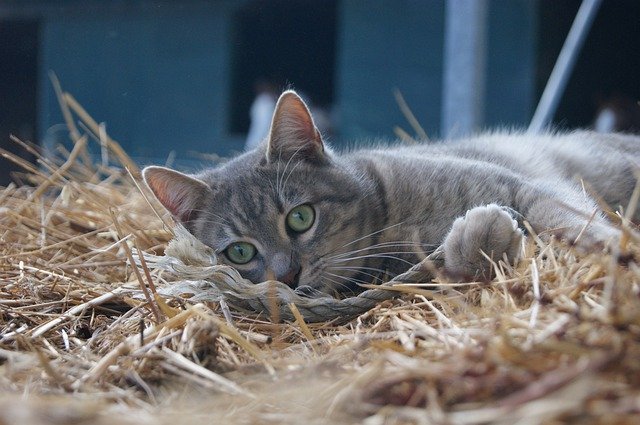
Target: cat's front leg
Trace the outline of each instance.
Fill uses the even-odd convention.
[[[520,256],[523,234],[516,221],[506,209],[496,204],[490,204],[468,210],[465,216],[456,219],[445,239],[443,244],[446,270],[456,277],[489,280],[491,264],[486,255],[496,262],[502,259],[505,253],[510,262],[516,259]]]

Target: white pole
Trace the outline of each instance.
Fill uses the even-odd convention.
[[[583,0],[572,25],[546,86],[527,131],[529,133],[538,133],[545,129],[550,123],[556,111],[560,99],[563,94],[568,81],[582,46],[599,8],[602,0]]]
[[[446,4],[445,25],[443,90],[441,132],[444,137],[464,136],[477,130],[483,119],[485,75],[487,4],[486,0],[447,0]]]

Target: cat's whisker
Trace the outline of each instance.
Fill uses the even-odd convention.
[[[195,219],[186,221],[185,223],[188,223],[194,221],[198,221],[202,222],[206,224],[212,224],[218,226],[226,226],[230,225],[229,221],[221,217],[212,215],[213,218],[198,217]]]
[[[348,283],[363,284],[369,284],[370,282],[359,279],[353,277],[349,277],[343,276],[329,272],[324,272],[327,274],[344,280],[348,282]],[[348,286],[343,284],[343,287],[348,288]]]
[[[348,289],[348,288],[347,284],[328,276],[324,274],[319,278],[322,284],[324,284],[325,280],[331,283],[331,285],[326,285],[326,288],[331,290],[337,294],[341,291],[339,290],[344,290]]]
[[[206,225],[211,225],[219,227],[222,227],[228,224],[211,220],[189,220],[184,222],[186,223],[197,222],[195,221],[202,223]]]
[[[334,255],[326,258],[326,259],[331,260],[336,258],[340,258],[344,257],[361,252],[376,249],[396,247],[422,247],[426,248],[437,247],[433,244],[425,244],[408,241],[400,241],[398,242],[386,242],[355,250],[349,251],[339,254]],[[415,252],[424,253],[424,250]]]
[[[370,233],[354,240],[336,248],[334,251],[345,247],[353,244],[362,240],[383,232],[388,230],[394,227],[396,227],[404,224],[404,222],[405,221],[393,224],[381,229]]]
[[[209,228],[213,228],[215,227],[220,228],[220,227],[224,228],[229,226],[227,222],[221,222],[214,220],[204,220],[200,218],[195,218],[197,219],[188,220],[184,222],[184,224],[195,223],[200,223],[205,226],[203,227]]]
[[[343,288],[348,288],[348,284],[352,284],[354,283],[358,284],[363,282],[358,282],[358,280],[354,278],[350,277],[348,277],[333,273],[329,272],[325,272],[325,275],[333,276],[333,277],[338,279],[339,285]]]
[[[346,284],[334,279],[327,276],[322,276],[321,281],[325,280],[325,279],[332,283],[334,285],[331,289],[338,293],[340,292],[340,289],[347,290],[351,289]],[[340,277],[342,276],[337,276]]]
[[[278,155],[277,165],[276,172],[276,195],[278,199],[282,199],[280,191],[280,186],[279,182],[280,176],[280,167],[281,163],[282,151],[280,151]]]
[[[387,252],[379,254],[372,254],[353,257],[335,260],[331,262],[332,264],[339,263],[361,259],[372,258],[381,258],[395,260],[402,262],[410,266],[415,265],[413,263],[393,254],[406,254],[411,252],[399,251],[393,252]]]
[[[201,222],[218,226],[223,226],[227,224],[226,222],[221,222],[213,220],[202,220],[201,218],[197,218],[195,219],[191,219],[183,221],[183,224],[188,227],[191,223]]]
[[[284,177],[291,162],[297,155],[300,151],[303,148],[301,147],[300,147],[296,149],[289,158],[285,165],[283,170],[281,176],[280,182],[282,183],[284,179]],[[282,187],[284,187],[284,184],[282,184]]]
[[[393,249],[389,250],[388,248],[397,248],[392,246],[387,247],[382,247],[379,249],[387,248],[387,250],[368,252],[364,252],[358,255],[351,255],[332,258],[325,258],[322,260],[329,264],[334,264],[343,262],[352,259],[357,259],[374,257],[378,257],[384,255],[403,255],[401,254],[420,256],[425,254],[424,250],[402,249],[404,247],[397,247],[401,249]]]
[[[334,270],[343,270],[360,272],[364,270],[367,270],[385,274],[387,270],[379,268],[371,267],[341,266],[331,266],[327,269]]]
[[[417,246],[423,245],[426,247],[430,246],[430,245],[418,243],[414,243],[413,241],[389,241],[387,242],[383,242],[376,244],[348,251],[341,252],[327,257],[326,256],[336,251],[336,249],[333,249],[318,256],[321,257],[331,259],[350,255],[356,253],[372,249],[391,247],[395,245],[399,246],[404,244],[408,245]]]
[[[346,268],[340,267],[330,267],[329,270],[343,270],[352,272],[356,272],[359,275],[365,275],[371,277],[373,281],[378,280],[382,280],[382,277],[388,274],[386,270],[365,267],[359,268],[361,267],[344,267]],[[370,273],[363,270],[370,270],[378,273],[376,274]]]
[[[277,197],[278,195],[275,184],[273,180],[269,179],[269,185],[273,194]]]
[[[229,224],[229,220],[226,218],[220,215],[204,209],[194,209],[191,211],[204,214],[205,218],[207,216],[212,216],[217,218],[221,220],[222,224],[223,223]]]
[[[282,174],[279,173],[279,163],[278,165],[278,169],[276,177],[277,183],[278,189],[277,187],[277,192],[280,199],[284,199],[283,195],[286,184],[286,180],[288,180],[288,176],[284,181],[284,177],[291,162],[301,150],[302,146],[295,150],[288,160],[283,169]],[[300,163],[302,161],[298,161],[296,165]],[[279,175],[279,181],[277,180]],[[289,177],[291,174],[289,172]],[[294,168],[295,170],[295,165]]]
[[[298,160],[294,166],[292,168],[284,181],[283,185],[282,190],[284,193],[286,190],[286,186],[288,181],[292,174],[299,165],[303,163],[303,161],[302,160]]]

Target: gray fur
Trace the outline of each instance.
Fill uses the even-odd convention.
[[[391,274],[402,272],[444,242],[446,266],[452,273],[470,278],[487,277],[488,263],[481,251],[497,260],[506,255],[511,261],[519,255],[522,232],[515,223],[529,222],[537,233],[548,234],[552,232],[572,241],[581,233],[579,243],[588,244],[615,239],[619,233],[597,211],[596,203],[583,188],[580,179],[612,207],[626,206],[636,183],[633,171],[640,160],[640,138],[626,135],[605,135],[582,131],[566,134],[533,136],[514,133],[489,134],[453,142],[357,150],[341,154],[332,153],[321,140],[301,100],[293,92],[285,92],[276,109],[270,140],[255,150],[244,154],[219,167],[191,177],[197,182],[203,182],[211,189],[203,191],[201,183],[194,184],[190,201],[195,207],[185,224],[192,233],[219,254],[220,261],[230,263],[223,251],[232,242],[240,240],[255,244],[259,254],[246,265],[234,265],[244,277],[256,282],[299,273],[293,285],[307,285],[325,292],[339,292],[363,282],[373,282],[385,270]],[[297,235],[287,230],[284,219],[291,209],[302,204],[311,204],[316,212],[315,222],[308,231]],[[156,184],[153,175],[170,172],[156,166],[144,170],[145,179],[161,201],[167,198],[165,191],[174,189]],[[176,199],[185,199],[183,183],[181,193]]]

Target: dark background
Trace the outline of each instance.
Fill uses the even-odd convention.
[[[0,147],[12,151],[20,151],[9,139],[10,134],[31,142],[52,144],[66,141],[60,112],[48,75],[54,71],[65,89],[74,95],[98,122],[105,122],[110,135],[120,142],[139,163],[163,162],[172,151],[184,166],[198,161],[195,152],[211,152],[227,155],[242,151],[255,79],[267,76],[282,88],[293,87],[302,91],[315,103],[331,113],[334,129],[329,142],[339,145],[394,138],[393,127],[399,125],[410,130],[392,95],[398,88],[430,136],[439,136],[443,65],[444,1],[411,0],[356,0],[148,1],[6,0],[0,3]],[[574,0],[489,0],[486,83],[483,128],[527,126],[581,1]],[[614,94],[640,99],[640,2],[631,0],[604,0],[555,116],[554,125],[560,128],[589,127],[600,104]],[[0,184],[7,185],[12,165],[0,158]]]

